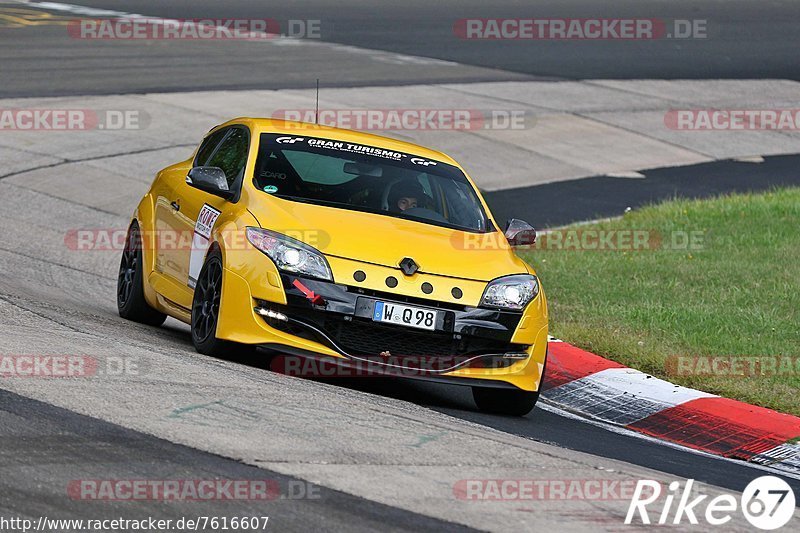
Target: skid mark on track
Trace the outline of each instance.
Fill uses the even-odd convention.
[[[216,400],[211,402],[195,404],[177,408],[166,417],[170,419],[189,422],[201,426],[231,429],[247,429],[260,420],[262,415],[254,411],[228,403],[224,400]]]
[[[419,448],[423,446],[427,443],[437,440],[441,437],[447,434],[447,432],[439,432],[434,434],[420,435],[418,437],[419,441],[416,443],[410,445],[410,447]]]

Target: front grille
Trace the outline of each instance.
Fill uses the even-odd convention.
[[[260,306],[270,307],[283,313],[293,319],[288,323],[273,319],[266,319],[272,327],[300,337],[319,342],[358,358],[369,359],[384,363],[390,363],[409,368],[440,369],[448,368],[480,355],[500,355],[490,360],[471,361],[470,366],[504,367],[515,360],[503,358],[501,354],[524,351],[526,346],[495,339],[441,332],[432,332],[398,326],[385,325],[367,319],[309,309],[304,309],[259,301]],[[390,353],[392,360],[386,360]]]
[[[447,334],[419,331],[407,328],[393,327],[362,320],[346,321],[326,316],[323,329],[341,348],[351,355],[364,357],[379,356],[386,351],[395,356],[406,357],[432,357],[441,358],[454,356],[473,355],[492,353],[503,353],[514,350],[514,345],[494,340],[465,337],[456,340],[452,334]]]

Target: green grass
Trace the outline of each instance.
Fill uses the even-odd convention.
[[[759,194],[731,195],[708,200],[676,200],[630,212],[620,219],[569,228],[583,230],[643,229],[660,233],[663,244],[655,250],[611,251],[536,249],[521,253],[537,270],[549,299],[552,334],[571,343],[624,364],[683,385],[800,416],[800,370],[768,376],[677,376],[667,371],[667,356],[800,356],[800,189],[790,188]],[[669,246],[671,232],[702,232],[704,242],[698,250]]]

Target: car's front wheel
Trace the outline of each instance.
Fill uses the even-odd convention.
[[[257,353],[257,347],[220,339],[216,335],[219,318],[220,305],[222,298],[223,259],[221,253],[217,248],[209,253],[198,277],[193,299],[191,311],[191,336],[194,347],[200,353],[230,360],[235,357],[249,362]]]
[[[144,264],[142,256],[142,240],[138,224],[134,220],[129,229],[119,268],[117,291],[118,312],[121,317],[129,320],[159,327],[166,319],[166,314],[150,307],[144,297]]]
[[[524,416],[531,412],[535,406],[539,397],[539,391],[532,392],[515,389],[480,387],[472,387],[473,399],[480,410],[488,413],[515,416]]]
[[[215,337],[219,315],[220,303],[222,296],[222,279],[223,269],[221,252],[214,250],[209,253],[198,277],[197,283],[195,288],[191,312],[191,335],[193,344],[198,352],[207,355],[221,356],[226,350],[228,343]]]

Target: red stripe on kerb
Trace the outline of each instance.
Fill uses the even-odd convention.
[[[563,342],[548,344],[548,358],[543,389],[547,390],[587,376],[609,368],[625,368],[624,365],[611,361]]]
[[[627,426],[630,429],[661,439],[696,449],[702,450],[727,457],[747,460],[760,453],[800,436],[800,418],[725,398],[700,398],[662,411]]]

